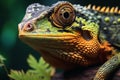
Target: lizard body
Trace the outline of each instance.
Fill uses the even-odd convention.
[[[119,12],[117,9],[102,8],[93,6],[91,10],[90,6],[86,7],[88,8],[78,5],[73,5],[70,3],[65,1],[61,1],[57,3],[51,6],[51,7],[38,4],[38,3],[33,4],[28,7],[26,11],[26,14],[22,21],[19,25],[19,37],[26,43],[36,50],[42,55],[44,59],[52,65],[58,68],[62,68],[67,69],[75,67],[79,65],[80,66],[88,66],[96,64],[105,62],[107,60],[113,55],[117,53],[117,46],[119,49],[120,45],[120,37],[119,39],[120,32],[118,28],[119,28],[120,19]],[[105,77],[100,78],[104,80]],[[120,62],[116,63],[119,64],[119,63]],[[110,69],[105,69],[108,70]]]

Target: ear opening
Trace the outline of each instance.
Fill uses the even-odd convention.
[[[92,39],[93,38],[90,33],[90,31],[86,30],[82,30],[81,34],[84,39],[88,41]]]

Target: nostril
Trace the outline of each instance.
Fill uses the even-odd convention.
[[[34,28],[33,24],[29,23],[25,25],[24,30],[29,32],[34,30]]]

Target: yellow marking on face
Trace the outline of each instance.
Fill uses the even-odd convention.
[[[109,17],[105,17],[104,20],[106,22],[110,22],[110,18]]]
[[[81,26],[76,22],[75,21],[72,25],[72,26],[77,27]]]

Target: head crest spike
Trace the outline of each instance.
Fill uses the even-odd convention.
[[[105,11],[105,13],[111,12],[110,11],[110,7],[107,7]]]
[[[114,13],[115,7],[113,7],[110,9],[110,13]]]
[[[91,9],[91,4],[90,4],[86,7],[89,9]]]
[[[106,7],[105,6],[101,8],[100,12],[105,12]]]
[[[118,11],[118,7],[116,7],[114,11],[114,13],[117,13]]]
[[[99,6],[95,9],[98,11],[100,11],[101,7]]]
[[[92,7],[93,10],[96,10],[96,6],[94,4]]]
[[[99,12],[106,13],[115,13],[120,14],[120,11],[118,7],[114,7],[110,8],[108,5],[108,7],[104,6],[103,7],[94,5],[93,6],[90,4],[84,7],[88,8],[86,9],[91,9]]]
[[[120,14],[120,10],[119,9],[117,13]]]

